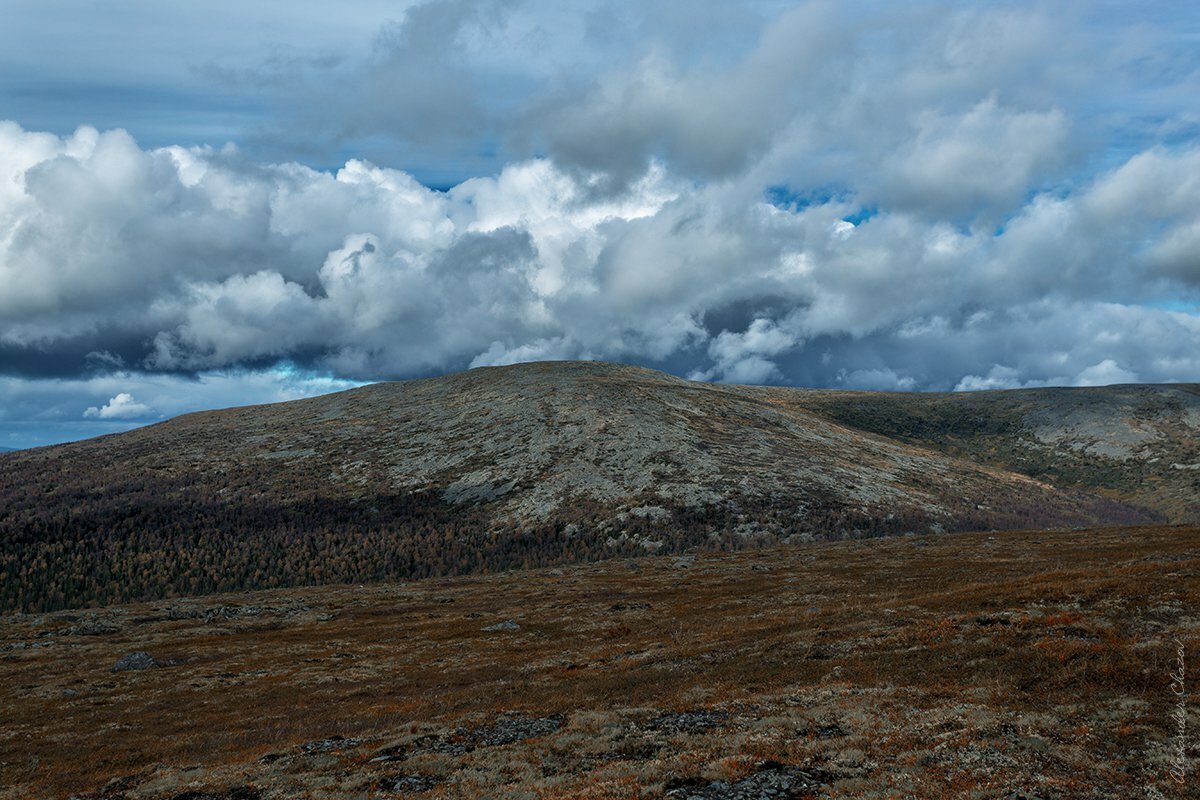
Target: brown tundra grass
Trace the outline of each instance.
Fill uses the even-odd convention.
[[[796,767],[820,778],[821,788],[792,795],[841,798],[1198,797],[1195,786],[1171,782],[1170,676],[1177,637],[1200,664],[1200,527],[1141,528],[966,534],[813,544],[685,558],[652,557],[557,569],[384,585],[304,588],[11,618],[0,620],[0,798],[392,798],[643,798],[667,796],[676,786],[737,781],[765,770]],[[504,719],[556,719],[552,731],[491,744],[470,738]],[[145,650],[165,666],[142,671],[110,672],[119,656]],[[392,792],[404,775],[427,781]],[[508,619],[517,630],[482,630]]]

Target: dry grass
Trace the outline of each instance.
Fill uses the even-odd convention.
[[[656,798],[688,780],[735,782],[773,762],[821,772],[824,796],[862,798],[1050,797],[1198,797],[1168,780],[1171,729],[1169,684],[1177,636],[1191,654],[1200,652],[1200,527],[959,535],[813,544],[684,560],[662,557],[520,573],[385,585],[273,591],[52,615],[9,617],[0,622],[0,788],[2,798],[51,797],[173,798],[189,791],[225,794],[238,787],[266,798],[395,797],[379,781],[419,775],[437,782],[418,797]],[[490,744],[479,739],[509,713],[561,722],[557,730],[522,741]],[[116,658],[140,649],[174,665],[144,671],[111,673]],[[210,618],[167,619],[171,609],[208,610]],[[481,628],[512,619],[520,630],[485,632]],[[353,741],[303,748],[337,734]],[[395,760],[372,761],[390,746]],[[709,712],[674,720],[664,713]]]

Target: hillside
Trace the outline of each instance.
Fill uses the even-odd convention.
[[[1129,386],[1055,388],[939,394],[779,390],[770,395],[846,426],[1028,475],[1060,487],[1073,487],[1101,493],[1162,512],[1175,522],[1200,522],[1200,385]]]
[[[490,571],[699,547],[723,549],[785,541],[933,531],[1135,523],[1185,517],[1194,510],[1180,494],[1200,472],[1168,468],[1173,483],[1157,493],[1118,492],[1083,469],[1054,487],[1048,458],[1031,465],[1008,457],[1020,441],[1008,392],[992,408],[971,398],[915,399],[700,384],[639,368],[591,362],[556,362],[477,370],[436,379],[380,384],[301,401],[188,415],[123,434],[0,456],[0,610],[42,610],[202,592]],[[1167,392],[1184,411],[1170,438],[1174,463],[1193,464],[1195,441],[1195,395],[1179,389],[1147,387],[1153,397]],[[1092,463],[1096,430],[1079,422],[1078,431],[1047,440],[1068,464]],[[1153,451],[1143,447],[1124,454],[1131,470]]]
[[[1200,527],[1152,528],[901,537],[870,541],[816,542],[751,552],[616,560],[564,568],[393,584],[293,589],[0,619],[0,800],[243,800],[377,798],[544,800],[760,800],[764,798],[1056,798],[1196,798],[1197,792],[1171,779],[1176,740],[1171,683],[1179,641],[1190,655],[1200,647]]]

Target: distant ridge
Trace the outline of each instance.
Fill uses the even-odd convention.
[[[794,390],[783,393],[793,402],[838,423],[930,449],[1015,471],[1061,487],[1075,487],[1153,509],[1177,523],[1200,523],[1200,384],[1176,384],[1027,389],[952,393],[884,393]]]
[[[1139,523],[1197,518],[1199,396],[1193,387],[1124,387],[946,395],[903,395],[729,386],[688,381],[647,369],[597,362],[546,362],[482,369],[433,379],[377,384],[306,400],[192,414],[122,434],[7,455],[0,477],[0,609],[41,609],[209,591],[476,572],[700,547],[731,548],[765,542],[959,530]]]

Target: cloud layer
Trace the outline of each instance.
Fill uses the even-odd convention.
[[[14,177],[0,205],[1,350],[29,374],[68,376],[99,368],[188,373],[290,361],[350,379],[399,378],[473,366],[545,357],[593,357],[657,363],[722,380],[786,381],[800,369],[806,382],[877,385],[889,369],[898,388],[949,388],[998,368],[1014,382],[1072,381],[1107,360],[1143,380],[1183,380],[1197,375],[1197,316],[1158,306],[1200,284],[1200,150],[1155,150],[1139,154],[1069,194],[1037,194],[1013,209],[999,232],[990,224],[965,227],[927,216],[925,208],[881,209],[856,224],[847,221],[862,211],[852,198],[796,206],[749,194],[741,181],[700,183],[672,173],[656,161],[621,193],[590,193],[595,182],[544,158],[510,165],[498,177],[474,179],[443,193],[427,189],[402,172],[353,161],[332,175],[295,164],[267,166],[245,162],[234,151],[140,149],[127,134],[86,129],[62,140],[6,124],[0,128],[3,170]]]
[[[74,414],[98,421],[132,419],[186,407],[163,397],[143,406],[143,380],[179,387],[241,375],[250,401],[279,369],[348,382],[419,376],[482,365],[546,358],[600,358],[638,362],[702,379],[904,390],[1200,380],[1200,131],[1184,97],[1200,83],[1200,58],[1149,16],[1130,34],[1064,5],[988,4],[965,10],[935,4],[805,3],[780,10],[746,6],[726,27],[683,36],[691,13],[665,2],[636,13],[598,2],[588,15],[532,26],[528,5],[451,2],[417,7],[382,31],[364,57],[325,68],[286,66],[269,82],[261,71],[230,78],[279,87],[280,120],[319,106],[329,119],[311,122],[315,138],[385,137],[421,152],[478,147],[477,132],[508,154],[499,170],[435,192],[404,171],[353,158],[334,171],[254,158],[237,145],[142,147],[126,131],[83,128],[59,137],[0,122],[0,364],[10,399],[50,381],[88,387]],[[488,81],[512,75],[515,42],[557,41],[533,53],[525,77],[493,92]],[[593,56],[615,48],[625,55],[609,66]]]

